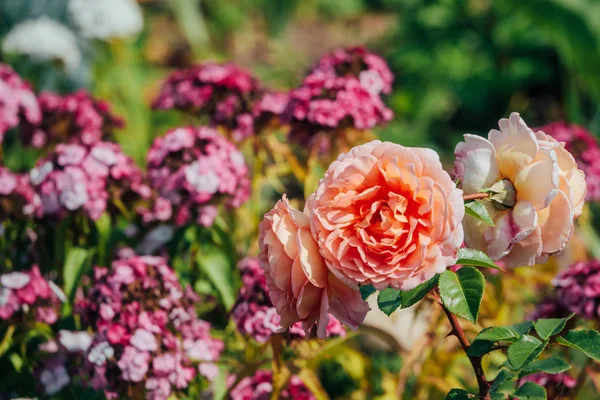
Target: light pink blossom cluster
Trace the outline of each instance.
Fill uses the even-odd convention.
[[[104,390],[108,398],[126,397],[165,400],[174,393],[185,390],[191,381],[198,373],[211,381],[219,373],[215,364],[223,349],[223,342],[210,336],[210,324],[198,318],[194,306],[198,299],[190,288],[182,288],[173,271],[162,257],[137,257],[115,261],[110,269],[97,267],[94,272],[94,282],[84,298],[78,301],[77,309],[84,322],[95,331],[93,341],[86,355],[85,367],[89,374],[89,385],[98,390]]]
[[[124,127],[124,121],[119,117],[114,115],[108,102],[94,98],[85,89],[72,94],[62,95],[50,92],[42,92],[38,99],[42,114],[41,123],[34,123],[25,125],[20,139],[27,145],[37,148],[56,145],[60,143],[79,144],[86,146],[90,146],[102,141],[112,141],[115,129]]]
[[[566,150],[572,154],[577,161],[578,166],[585,174],[585,178],[587,186],[587,191],[586,200],[591,201],[600,201],[600,147],[596,138],[591,132],[580,126],[566,123],[561,121],[552,123],[537,129],[544,132],[560,142],[564,142]]]
[[[61,290],[53,283],[43,278],[37,265],[35,265],[28,271],[24,272],[16,271],[0,275],[0,320],[9,320],[19,315],[30,315],[34,316],[34,320],[51,325],[57,321],[61,301],[65,301],[65,297]]]
[[[204,226],[211,226],[217,214],[217,206],[222,204],[229,207],[238,207],[248,199],[250,194],[250,183],[248,175],[248,169],[243,156],[233,144],[218,134],[216,130],[206,127],[182,127],[170,131],[163,137],[157,138],[148,153],[148,174],[152,185],[158,193],[158,198],[152,208],[139,210],[145,222],[156,220],[166,221],[172,218],[178,226],[194,221]]]
[[[282,119],[291,124],[290,138],[301,143],[307,143],[317,132],[351,128],[361,130],[368,129],[391,120],[394,113],[382,102],[381,95],[390,92],[393,76],[384,60],[360,47],[345,49],[339,49],[323,57],[305,78],[301,86],[290,93],[290,98]]]
[[[28,218],[34,215],[39,209],[41,204],[39,196],[36,193],[30,183],[29,175],[15,173],[4,167],[0,166],[0,221],[11,220],[20,220]]]
[[[132,159],[126,156],[117,144],[108,142],[99,142],[89,147],[85,147],[78,144],[60,144],[56,146],[55,150],[46,157],[38,161],[37,166],[31,172],[31,181],[40,197],[41,201],[41,212],[43,216],[63,217],[70,212],[82,210],[93,220],[97,219],[108,209],[110,200],[125,201],[131,195],[145,197],[150,196],[150,188],[145,184],[142,172],[135,164]]]
[[[273,379],[272,372],[267,370],[258,370],[254,376],[245,378],[231,391],[230,396],[231,400],[265,400],[270,399],[273,391]],[[311,400],[316,399],[298,376],[293,375],[290,379],[287,387],[282,390],[278,399],[289,400]]]
[[[213,62],[207,62],[188,69],[175,71],[168,77],[152,106],[156,109],[179,109],[194,114],[208,117],[211,124],[226,128],[231,132],[234,140],[241,140],[251,135],[254,131],[254,122],[252,101],[260,95],[260,89],[259,82],[246,71],[231,63],[220,64]]]
[[[5,134],[9,129],[17,127],[20,123],[27,122],[34,124],[39,123],[42,117],[37,99],[29,84],[21,79],[17,73],[8,65],[0,63],[0,143],[2,143]]]
[[[249,257],[242,260],[238,265],[242,278],[242,286],[238,294],[238,298],[232,312],[232,317],[239,332],[249,336],[260,343],[266,343],[273,334],[281,331],[280,318],[269,297],[264,271],[261,269],[257,258]],[[330,315],[326,330],[327,337],[345,336],[347,332],[339,320]],[[286,332],[288,339],[304,338],[306,335],[301,322],[296,322]]]

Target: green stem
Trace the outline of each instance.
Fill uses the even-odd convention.
[[[0,342],[0,356],[1,356],[9,349],[13,334],[14,334],[16,328],[14,325],[10,325],[7,330],[2,340],[2,342]]]

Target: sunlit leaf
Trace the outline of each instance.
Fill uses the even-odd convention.
[[[483,297],[485,286],[485,280],[483,274],[475,268],[467,266],[455,272],[448,270],[441,274],[439,281],[439,286],[441,298],[444,306],[454,314],[471,322],[475,323],[479,312],[479,308]]]

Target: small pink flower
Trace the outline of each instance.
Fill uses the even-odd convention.
[[[142,381],[149,368],[150,353],[145,352],[141,352],[130,346],[125,347],[124,352],[117,364],[121,370],[123,379],[127,381],[138,382]]]

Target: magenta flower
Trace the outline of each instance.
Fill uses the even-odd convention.
[[[250,182],[248,176],[248,168],[241,153],[229,142],[212,129],[205,127],[187,127],[170,130],[165,136],[156,139],[148,154],[148,172],[152,186],[159,195],[152,207],[137,209],[145,222],[174,220],[176,225],[184,225],[193,221],[204,226],[211,226],[217,212],[216,205],[223,205],[233,208],[238,207],[248,199],[250,194]]]
[[[392,111],[385,106],[381,99],[380,95],[390,93],[393,76],[384,60],[360,47],[345,49],[339,49],[324,56],[306,76],[301,86],[290,93],[289,101],[282,115],[283,122],[291,124],[290,138],[304,145],[309,144],[311,140],[318,132],[333,132],[350,128],[361,130],[369,129],[391,120],[393,116]]]
[[[239,384],[231,391],[230,396],[231,400],[266,400],[271,398],[271,394],[273,390],[272,377],[272,372],[267,370],[258,370],[253,377],[247,377],[241,380]],[[290,379],[288,385],[281,392],[279,398],[286,400],[312,400],[315,398],[298,376],[293,375]]]
[[[0,275],[0,320],[10,320],[18,317],[21,324],[23,321],[20,316],[32,316],[30,320],[48,324],[54,324],[57,320],[61,302],[65,300],[65,296],[62,292],[55,284],[44,279],[41,274],[37,265],[34,265],[29,271],[23,272],[11,272],[6,274]]]
[[[78,144],[86,146],[90,146],[102,141],[114,141],[113,135],[115,130],[124,126],[124,121],[113,114],[109,103],[92,97],[88,92],[81,90],[73,94],[63,95],[50,92],[40,93],[39,100],[42,116],[41,121],[24,125],[21,139],[26,145],[38,148],[46,146],[53,146],[60,143]]]
[[[59,144],[54,151],[45,158],[38,161],[37,167],[31,171],[31,181],[41,202],[40,216],[61,218],[70,213],[82,210],[89,218],[96,220],[107,210],[112,213],[119,213],[122,208],[111,206],[115,200],[121,203],[134,203],[139,199],[149,198],[151,189],[146,185],[142,172],[129,157],[125,155],[116,143],[99,142],[89,147],[76,144]]]
[[[36,96],[33,92],[30,85],[21,79],[17,73],[8,65],[0,63],[0,145],[3,141],[4,135],[8,130],[16,127],[22,123],[38,124],[42,117]]]
[[[556,301],[559,306],[584,318],[592,320],[600,318],[600,261],[595,260],[584,262],[577,262],[559,273],[552,282],[556,292]]]
[[[215,363],[223,350],[223,343],[210,335],[210,324],[198,319],[194,305],[199,299],[189,288],[182,288],[172,270],[161,257],[133,256],[129,258],[115,261],[110,269],[97,267],[94,272],[93,284],[77,302],[76,310],[85,325],[94,331],[93,341],[84,357],[83,376],[88,386],[104,391],[106,396],[129,396],[134,392],[141,398],[166,400],[175,391],[185,390],[199,373],[207,379],[214,379]]]
[[[259,96],[261,91],[258,81],[246,71],[231,63],[220,64],[212,62],[207,62],[189,69],[174,71],[165,81],[158,96],[153,103],[153,108],[166,110],[175,108],[196,115],[206,117],[212,125],[222,127],[228,130],[234,140],[239,141],[253,134],[254,130],[253,100]]]

